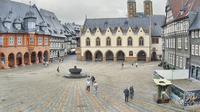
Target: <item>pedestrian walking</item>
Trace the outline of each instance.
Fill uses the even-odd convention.
[[[93,85],[95,81],[95,77],[93,76],[91,76],[92,85]]]
[[[86,89],[89,93],[90,91],[90,87],[91,83],[90,79],[87,79],[86,82]]]
[[[134,89],[132,85],[129,89],[130,93],[130,99],[133,99],[134,95]]]
[[[124,67],[124,62],[122,62],[122,70]]]
[[[138,67],[138,63],[136,61],[135,66],[136,64],[136,69]]]
[[[127,87],[124,91],[125,101],[126,102],[128,102],[129,96],[129,91]]]
[[[58,65],[57,70],[58,74],[60,71],[60,67]]]
[[[95,95],[97,95],[98,88],[98,84],[95,80],[94,82],[94,83],[93,87],[94,85]]]

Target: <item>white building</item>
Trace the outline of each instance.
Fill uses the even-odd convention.
[[[129,18],[124,18],[90,19],[86,19],[81,33],[80,44],[80,48],[77,52],[77,56],[78,60],[83,60],[90,61],[88,60],[99,61],[105,61],[109,60],[116,61],[120,60],[127,61],[144,61],[148,62],[148,61],[160,59],[162,54],[162,47],[161,30],[161,26],[164,22],[165,17],[160,15],[157,15],[153,16],[148,16]]]

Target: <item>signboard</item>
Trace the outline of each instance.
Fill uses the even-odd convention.
[[[0,46],[3,46],[3,37],[0,37]]]

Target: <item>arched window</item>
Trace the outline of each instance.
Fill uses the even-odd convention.
[[[144,46],[144,39],[145,38],[141,37],[139,39],[139,46]]]
[[[122,42],[121,37],[118,37],[117,40],[117,46],[121,46],[122,44]]]
[[[101,38],[97,37],[96,42],[96,46],[100,46],[101,42],[100,44],[100,39]]]
[[[86,46],[90,46],[90,39],[88,37],[86,40]]]
[[[128,39],[128,46],[132,46],[133,45],[132,38],[130,36]]]
[[[109,46],[111,46],[111,41],[110,37],[107,37],[106,41],[106,45]]]

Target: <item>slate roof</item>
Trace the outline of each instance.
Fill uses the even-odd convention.
[[[58,37],[63,37],[64,39],[65,35],[65,31],[64,33],[65,30],[61,23],[53,12],[48,11],[44,9],[40,9],[40,12],[43,18],[47,24],[47,30],[49,34],[50,32],[50,35]]]
[[[165,20],[165,16],[161,15],[156,15],[152,16],[139,17],[131,18],[109,18],[91,19],[86,19],[84,24],[82,33],[85,33],[87,29],[91,29],[89,30],[93,33],[97,31],[96,30],[98,27],[102,33],[105,33],[109,27],[114,34],[116,32],[118,27],[120,27],[124,33],[128,31],[129,27],[131,27],[134,32],[137,32],[141,27],[146,31],[144,32],[149,32],[150,23],[150,19],[152,24],[151,32],[152,34],[150,35],[157,37],[157,36],[161,36],[161,32],[162,30],[161,26],[163,25]]]
[[[198,29],[199,31],[200,27],[200,8],[196,14],[196,16],[193,22],[190,27],[190,30],[197,30]]]
[[[41,24],[40,23],[44,22],[44,21],[39,13],[38,9],[35,5],[31,6],[31,9],[30,6],[22,3],[12,1],[8,0],[0,0],[0,32],[3,33],[22,33],[26,32],[23,27],[24,26],[23,24],[23,20],[26,16],[26,13],[31,11],[30,10],[35,14],[33,15],[37,18],[36,22],[36,26],[37,28],[35,32],[37,33],[41,33],[45,34],[45,32],[41,31],[39,27],[37,27]],[[18,30],[14,27],[13,23],[15,22],[21,22],[22,24],[22,29],[20,30]],[[7,28],[3,25],[3,21],[4,22],[7,21],[11,22],[11,28]]]

